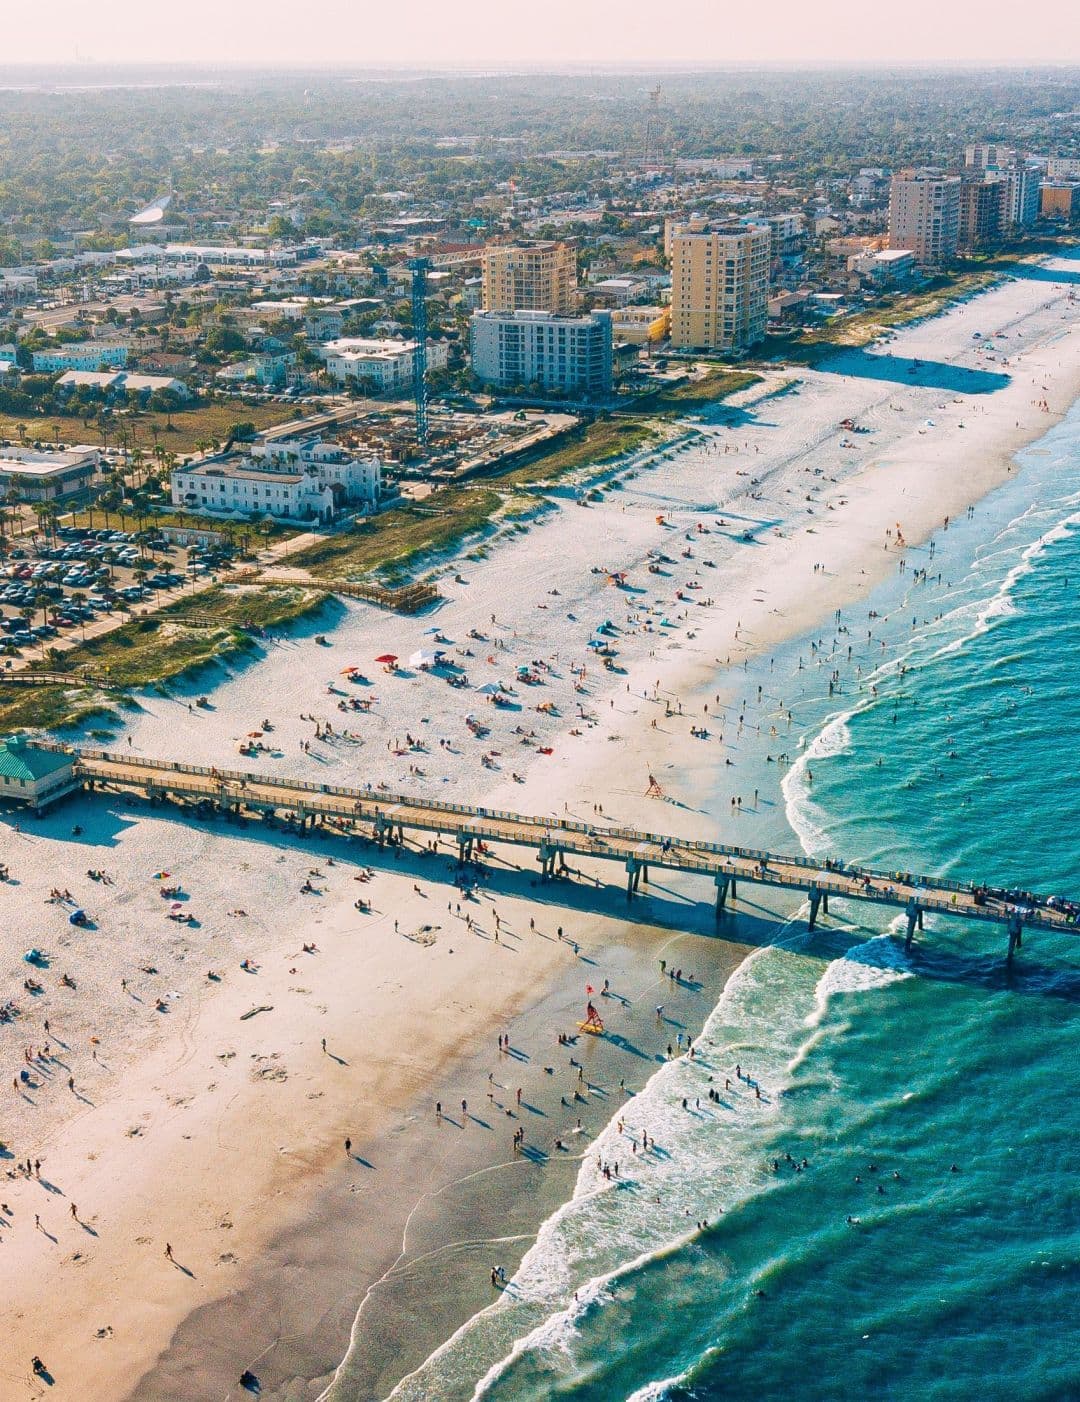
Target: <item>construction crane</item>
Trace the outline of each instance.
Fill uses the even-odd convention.
[[[415,346],[413,365],[413,382],[417,447],[422,450],[427,447],[428,437],[427,390],[426,379],[427,362],[426,347],[427,336],[426,275],[431,266],[430,260],[419,257],[410,261],[408,265],[412,273],[412,311]]]

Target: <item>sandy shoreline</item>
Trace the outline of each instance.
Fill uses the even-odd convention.
[[[536,1179],[535,1191],[464,1191],[418,1213],[406,1239],[409,1261],[454,1240],[484,1244],[398,1273],[365,1306],[364,1328],[386,1337],[390,1311],[407,1323],[370,1362],[372,1396],[417,1362],[484,1298],[493,1215],[514,1226],[502,1260],[509,1266],[574,1179],[570,1166],[513,1165],[509,1127],[433,1138],[432,1100],[487,1111],[486,1074],[500,1030],[529,1054],[519,1084],[545,1113],[529,1117],[530,1145],[555,1159],[553,1089],[568,1090],[566,1056],[555,1079],[555,1030],[571,1030],[587,977],[627,990],[642,1040],[658,977],[657,962],[681,925],[678,961],[708,975],[683,1011],[687,1027],[705,1018],[738,949],[688,932],[711,932],[712,918],[675,895],[650,899],[646,924],[627,930],[618,885],[579,893],[577,910],[541,903],[529,877],[498,867],[498,908],[507,930],[495,949],[490,900],[475,906],[484,933],[470,934],[448,909],[445,859],[411,854],[367,885],[353,883],[364,849],[276,847],[262,831],[203,830],[116,804],[79,806],[86,838],[72,857],[72,807],[2,840],[18,886],[0,888],[4,976],[14,992],[24,974],[19,954],[31,941],[51,947],[56,975],[70,963],[80,994],[65,1002],[51,977],[46,997],[1,1032],[12,1070],[49,1035],[55,1056],[33,1068],[42,1089],[11,1100],[0,1134],[16,1158],[40,1157],[53,1193],[34,1180],[4,1180],[11,1226],[0,1228],[0,1275],[7,1283],[0,1376],[15,1395],[34,1395],[26,1363],[37,1351],[57,1374],[51,1397],[224,1397],[243,1365],[265,1370],[266,1396],[315,1397],[340,1354],[359,1297],[399,1256],[404,1218],[431,1188],[508,1160],[507,1180]],[[1010,284],[895,339],[890,350],[950,368],[916,391],[896,367],[883,385],[857,352],[848,377],[832,370],[801,374],[798,392],[749,404],[737,428],[701,430],[713,449],[639,474],[625,514],[617,499],[499,546],[434,620],[460,640],[495,612],[508,655],[547,657],[573,631],[564,620],[532,613],[528,638],[502,621],[508,612],[566,607],[589,617],[573,656],[604,609],[620,623],[622,676],[590,676],[581,737],[567,736],[576,698],[560,658],[545,695],[559,695],[559,716],[525,720],[553,743],[550,758],[521,750],[522,784],[510,778],[509,724],[495,737],[507,758],[484,770],[456,728],[419,763],[457,793],[537,812],[602,803],[622,820],[700,833],[704,802],[716,799],[723,747],[703,751],[687,732],[715,691],[719,666],[801,634],[896,570],[895,522],[913,547],[1006,477],[1013,452],[1047,430],[1080,393],[1080,348],[1046,282]],[[233,735],[271,711],[282,743],[281,772],[300,772],[298,710],[325,688],[311,677],[332,669],[301,631],[256,667],[222,680],[199,735],[178,703],[151,700],[128,732],[145,753],[230,756]],[[651,519],[648,492],[680,528],[704,518],[723,553],[711,575],[697,571],[710,608],[679,600],[690,620],[667,632],[657,617],[630,628],[631,600],[582,579],[591,556],[615,570],[683,537]],[[103,935],[91,952],[69,940],[61,910],[41,904],[51,884],[75,887],[85,865],[110,870],[113,887],[78,886]],[[409,762],[370,734],[364,749],[346,740],[301,762],[410,782]],[[411,686],[387,699],[378,735],[417,729],[448,700]],[[167,926],[151,874],[166,862],[189,886],[199,929]],[[365,657],[391,625],[355,610],[335,636],[334,665]],[[587,1130],[609,1119],[618,1058],[597,1047],[596,1094],[589,1097]],[[740,549],[710,523],[754,515],[755,546]],[[645,768],[662,772],[673,800],[661,813],[643,797]],[[850,412],[876,432],[841,450],[835,425]],[[1010,373],[1012,380],[980,396],[962,393],[966,379]],[[1007,327],[993,360],[970,335]],[[651,697],[656,681],[686,712],[672,719]],[[314,867],[323,896],[300,897],[299,882]],[[559,923],[579,941],[588,966],[553,934]],[[421,638],[395,619],[402,653]],[[663,586],[670,593],[690,563],[669,567]],[[371,917],[352,910],[357,891],[373,898]],[[594,541],[552,545],[567,528]],[[343,1136],[374,1168],[344,1158]],[[237,971],[243,957],[259,962],[257,976]],[[695,560],[713,542],[694,538]]]

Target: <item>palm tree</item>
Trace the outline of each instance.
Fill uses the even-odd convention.
[[[99,505],[104,515],[106,529],[110,528],[110,512],[116,510],[120,505],[120,497],[115,487],[111,487],[102,493],[99,499]]]
[[[59,512],[54,502],[43,502],[33,504],[33,510],[38,522],[38,526],[42,528],[48,540],[55,540],[55,527]]]
[[[71,596],[71,602],[80,605],[85,602],[86,598],[85,592],[80,590],[74,590]],[[81,627],[82,638],[85,642],[86,617],[84,613],[80,611],[80,615],[79,619]]]

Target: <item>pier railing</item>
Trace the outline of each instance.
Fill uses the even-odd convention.
[[[477,842],[535,847],[543,880],[558,874],[567,853],[622,862],[627,874],[627,894],[630,899],[653,867],[712,877],[716,887],[718,916],[739,882],[804,891],[810,899],[811,926],[831,896],[893,906],[906,912],[909,939],[927,910],[961,918],[1010,924],[1010,951],[1020,937],[1020,924],[1075,931],[1080,903],[1047,901],[1020,893],[998,891],[953,879],[867,869],[838,862],[675,836],[622,826],[612,826],[399,794],[368,786],[362,788],[94,750],[53,745],[72,754],[76,776],[91,787],[98,784],[138,790],[152,797],[170,794],[205,802],[225,810],[284,812],[303,823],[326,820],[368,824],[378,842],[401,840],[406,829],[446,835],[457,842],[462,861],[472,857]]]

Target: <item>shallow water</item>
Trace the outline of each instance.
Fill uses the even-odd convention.
[[[1066,1339],[1080,1277],[1080,1220],[1068,1173],[1079,1120],[1071,1075],[1080,1024],[1080,978],[1072,936],[1028,936],[1011,974],[1004,968],[1004,930],[933,919],[908,956],[884,912],[835,905],[830,923],[810,937],[796,920],[734,975],[699,1040],[700,1059],[665,1064],[602,1137],[596,1152],[623,1165],[615,1186],[586,1158],[574,1198],[547,1222],[501,1301],[474,1317],[394,1397],[646,1399],[917,1397],[1053,1398],[1080,1395],[1080,1366]],[[1080,691],[1075,684],[1075,612],[1080,580],[1080,411],[1023,457],[1023,469],[974,513],[918,552],[865,609],[745,675],[750,700],[739,785],[761,785],[761,815],[752,838],[866,862],[1080,895],[1080,789],[1073,781],[1073,753],[1080,737]],[[644,1127],[658,1144],[647,1156],[630,1148]],[[782,747],[794,753],[801,733],[800,759],[786,770],[774,760]],[[761,1085],[762,1099],[733,1072],[737,1062]],[[790,731],[778,708],[781,698],[797,717]],[[729,811],[717,782],[716,814]]]

